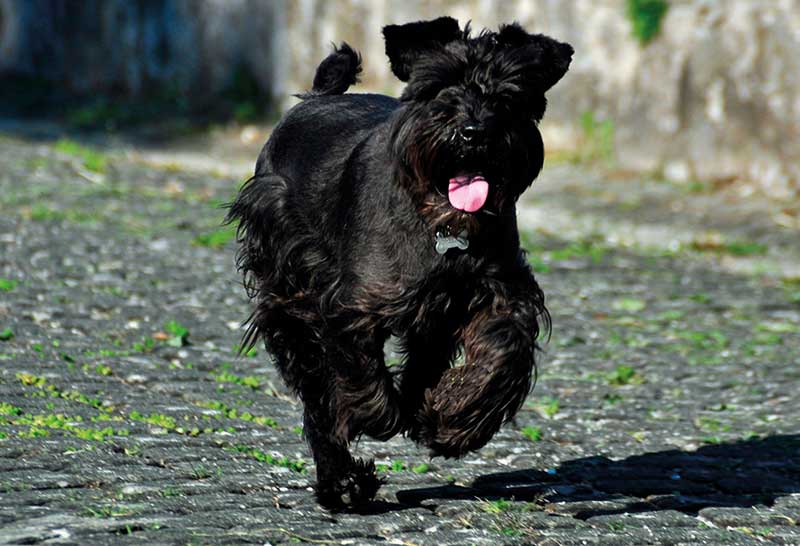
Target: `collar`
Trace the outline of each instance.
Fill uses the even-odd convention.
[[[445,228],[445,230],[437,230],[435,237],[435,249],[438,254],[442,255],[446,254],[448,250],[455,248],[462,251],[466,250],[469,246],[468,232],[465,229],[456,236],[450,234],[449,229]]]

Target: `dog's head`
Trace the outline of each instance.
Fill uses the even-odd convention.
[[[517,24],[503,25],[497,32],[484,31],[473,37],[468,26],[462,30],[455,18],[443,17],[430,21],[388,26],[383,29],[387,54],[394,74],[407,84],[400,98],[402,105],[393,120],[391,142],[394,157],[417,193],[440,223],[458,224],[475,223],[467,218],[482,213],[499,214],[530,185],[541,169],[544,157],[542,140],[537,127],[546,107],[545,93],[567,72],[573,51],[572,47],[543,35],[531,35]]]

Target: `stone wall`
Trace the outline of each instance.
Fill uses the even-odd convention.
[[[677,179],[715,179],[742,178],[754,181],[774,195],[789,196],[800,189],[800,0],[672,0],[656,37],[644,46],[634,36],[624,0],[443,0],[437,3],[421,0],[300,0],[287,3],[288,40],[285,88],[293,92],[309,87],[317,61],[325,56],[332,41],[346,40],[361,50],[365,60],[365,86],[391,92],[398,87],[387,67],[379,30],[381,25],[449,14],[464,22],[471,19],[474,27],[495,27],[501,22],[518,20],[531,31],[542,32],[572,43],[576,51],[570,73],[550,92],[550,107],[545,119],[546,141],[551,148],[571,148],[587,138],[580,118],[612,121],[615,161],[623,168],[660,172]]]
[[[755,182],[774,195],[788,196],[800,189],[800,0],[671,0],[659,34],[645,46],[633,37],[625,0],[166,0],[157,3],[143,0],[0,0],[0,75],[20,72],[44,75],[57,84],[76,91],[121,90],[134,95],[167,82],[189,97],[213,95],[229,83],[237,67],[244,67],[283,107],[291,103],[290,94],[309,88],[316,65],[329,51],[331,42],[346,40],[362,51],[365,63],[364,88],[395,93],[400,88],[387,68],[380,31],[382,25],[449,14],[476,27],[496,27],[499,22],[518,20],[531,31],[544,32],[573,44],[576,52],[570,73],[550,92],[550,109],[545,119],[546,141],[550,149],[586,146],[585,121],[602,122],[619,167],[662,172],[672,179],[744,178]]]
[[[155,91],[167,91],[181,94],[189,100],[212,96],[229,86],[237,73],[243,70],[255,77],[265,91],[272,95],[277,86],[276,57],[281,51],[272,45],[276,40],[282,42],[284,4],[280,2],[251,0],[0,0],[0,77],[27,77],[36,78],[76,95],[108,93],[130,97],[144,96]]]

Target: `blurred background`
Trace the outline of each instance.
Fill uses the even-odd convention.
[[[346,40],[362,52],[366,64],[362,88],[394,93],[399,88],[385,61],[380,26],[449,14],[480,29],[516,19],[531,31],[546,33],[575,45],[576,53],[569,75],[552,91],[545,125],[548,148],[614,160],[618,167],[662,175],[676,181],[744,179],[775,197],[795,197],[800,183],[800,4],[797,0],[566,0],[209,0],[0,0],[0,113],[5,117],[56,117],[75,128],[121,130],[155,124],[163,131],[201,120],[250,122],[273,119],[291,103],[291,94],[308,88],[315,68],[334,42]]]

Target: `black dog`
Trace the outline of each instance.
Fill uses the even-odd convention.
[[[520,248],[515,215],[516,200],[540,172],[545,152],[537,125],[546,110],[545,92],[567,72],[573,48],[542,35],[529,35],[517,23],[473,36],[450,17],[383,28],[386,50],[395,76],[408,83],[400,99],[374,94],[342,94],[360,73],[360,56],[345,43],[319,65],[311,92],[281,120],[260,154],[254,173],[229,209],[228,221],[238,221],[238,265],[255,308],[250,318],[245,347],[263,338],[283,377],[304,402],[304,428],[317,468],[317,499],[324,507],[343,508],[372,499],[379,485],[372,461],[353,460],[347,445],[362,433],[382,441],[402,432],[431,449],[433,455],[459,457],[486,444],[501,425],[515,415],[530,389],[540,320],[550,328],[543,295]],[[406,361],[393,375],[384,364],[384,344],[391,333],[401,338]],[[450,367],[461,350],[465,358],[464,366]]]

